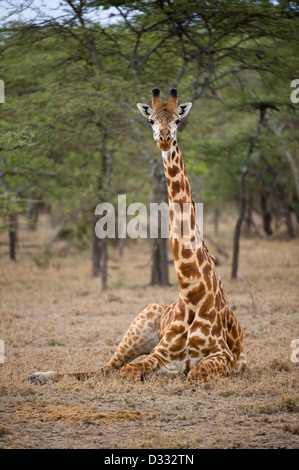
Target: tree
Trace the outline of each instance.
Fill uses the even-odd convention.
[[[23,196],[28,190],[30,186],[24,177],[24,173],[18,164],[19,159],[18,156],[20,149],[24,149],[29,145],[31,138],[26,130],[20,130],[17,132],[12,132],[3,134],[0,139],[1,160],[0,169],[0,186],[1,190],[0,197],[0,213],[4,220],[4,224],[0,228],[1,231],[8,231],[9,239],[9,255],[11,260],[16,261],[17,227],[17,217],[24,209],[24,201]]]
[[[239,214],[236,225],[234,235],[233,255],[232,268],[232,273],[231,277],[236,279],[238,268],[239,251],[239,247],[242,225],[245,217],[246,203],[246,180],[248,172],[248,168],[251,156],[257,143],[264,122],[267,109],[267,105],[264,103],[260,103],[259,108],[259,120],[254,134],[251,139],[249,147],[242,161],[241,173],[240,192],[240,207]]]
[[[37,198],[50,199],[52,204],[62,204],[61,210],[67,218],[85,221],[90,229],[95,223],[93,210],[97,203],[108,198],[113,201],[126,184],[126,192],[134,191],[143,201],[152,199],[158,202],[166,200],[163,169],[148,129],[135,110],[136,101],[147,101],[151,87],[157,85],[166,92],[173,86],[179,87],[179,96],[194,102],[192,119],[184,122],[180,136],[190,178],[197,182],[193,186],[195,195],[203,197],[217,211],[231,203],[242,206],[244,194],[238,190],[245,181],[246,211],[253,210],[266,215],[271,210],[272,219],[280,217],[273,209],[275,194],[273,173],[279,176],[284,198],[289,201],[287,210],[298,212],[298,171],[296,139],[288,138],[296,133],[297,111],[288,109],[290,89],[286,87],[298,68],[298,39],[295,33],[298,25],[298,9],[293,2],[271,2],[264,0],[249,2],[212,2],[189,0],[143,0],[139,1],[63,0],[63,16],[54,18],[39,17],[26,23],[15,23],[2,27],[2,74],[9,86],[10,101],[1,123],[6,132],[14,129],[16,120],[34,131],[34,145],[23,154],[22,166]],[[167,260],[165,240],[154,240],[152,282],[168,284]],[[251,148],[250,140],[254,135],[255,113],[262,102],[267,108],[267,120],[255,146]],[[95,236],[89,231],[89,239],[93,239],[93,274],[99,274],[100,246]],[[113,5],[113,21],[105,22],[102,18],[103,11],[109,12]],[[242,158],[250,163],[242,177]],[[134,170],[138,161],[142,177]],[[277,157],[282,151],[285,165]],[[274,151],[271,143],[274,137],[277,143]],[[268,105],[278,106],[279,113]],[[104,268],[102,285],[106,285]],[[34,173],[39,172],[39,178],[34,178]],[[268,167],[260,155],[267,159]],[[29,60],[23,59],[25,51]]]

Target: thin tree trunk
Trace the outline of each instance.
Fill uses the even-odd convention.
[[[93,235],[92,256],[92,273],[93,277],[98,277],[100,273],[101,262],[102,248],[102,240],[100,240],[97,236],[95,232],[95,226],[96,222],[94,217],[93,223],[92,221]]]
[[[16,261],[16,254],[17,234],[17,215],[12,213],[9,217],[9,252],[10,260]]]
[[[299,172],[294,159],[290,151],[291,150],[286,150],[285,153],[286,156],[291,169],[291,170],[295,184],[297,195],[299,199]]]
[[[151,154],[144,142],[143,134],[132,118],[129,121],[133,130],[143,142],[143,149],[142,147],[143,154],[149,165],[149,178],[151,194],[150,198],[150,202],[156,202],[159,204],[163,202],[168,203],[167,188],[164,171],[161,158],[158,160],[153,159]],[[151,281],[151,285],[169,285],[168,260],[168,253],[167,249],[169,240],[161,238],[161,224],[159,218],[158,223],[158,239],[154,239],[152,249],[152,260]]]
[[[106,238],[102,240],[102,267],[101,271],[102,281],[102,290],[106,290],[108,286],[107,284],[108,272],[108,238]]]
[[[283,211],[285,219],[285,221],[289,238],[294,238],[295,236],[295,234],[292,220],[290,208],[288,203],[287,200],[284,200],[283,203]]]
[[[96,234],[94,234],[92,249],[92,262],[93,276],[98,276],[101,270],[102,290],[106,290],[108,286],[108,238],[101,240],[97,239]],[[101,124],[98,124],[99,129],[103,131],[102,138],[103,136],[102,145],[102,172],[99,180],[99,184],[103,201],[109,201],[111,198],[111,189],[113,168],[112,153],[107,147],[107,142],[108,134],[106,130],[101,128]]]
[[[299,197],[299,171],[295,161],[289,148],[288,149],[286,143],[284,143],[285,150],[285,154],[290,167],[291,171],[294,181],[297,194],[298,199]],[[270,127],[276,135],[280,137],[282,132],[285,126],[283,123],[280,127],[276,127],[272,124]]]
[[[125,242],[126,239],[123,237],[119,237],[118,240],[118,253],[120,258],[124,257],[123,256],[123,254]],[[126,225],[127,224],[123,223],[120,230],[122,234]]]
[[[261,192],[260,200],[262,216],[263,220],[263,226],[265,233],[269,236],[273,234],[272,228],[271,227],[272,217],[268,207],[267,200],[268,198],[265,192]]]
[[[160,285],[164,286],[169,285],[168,256],[168,239],[162,238],[161,227],[161,220],[159,216],[158,221],[158,238],[154,239],[152,253],[152,262],[151,285]],[[168,202],[167,187],[162,162],[160,159],[157,161],[153,161],[152,176],[152,193],[151,201],[159,204],[163,202]]]
[[[59,236],[63,230],[66,224],[66,219],[63,219],[60,223],[59,225],[54,231],[50,237],[47,243],[45,248],[45,252],[49,252],[53,243],[54,243]]]
[[[168,268],[168,258],[167,254],[168,240],[164,238],[158,238],[154,240],[152,254],[152,262],[151,281],[151,285],[163,285],[161,286],[169,285]]]
[[[240,199],[239,214],[235,228],[234,234],[233,247],[233,251],[232,270],[231,275],[232,279],[237,278],[239,259],[240,240],[243,222],[245,218],[246,202],[246,182],[248,171],[248,165],[253,151],[256,144],[258,140],[261,129],[263,125],[266,112],[266,107],[261,106],[260,111],[260,118],[254,135],[252,139],[250,145],[246,154],[243,159],[242,164],[241,172],[240,195]]]
[[[30,230],[36,230],[37,228],[39,212],[40,208],[40,204],[39,202],[34,200],[30,200],[28,204],[27,213],[26,212],[27,225],[27,229]]]
[[[269,173],[273,176],[274,183],[280,195],[282,205],[282,209],[286,224],[289,237],[293,239],[295,235],[291,216],[291,213],[288,200],[287,199],[283,185],[281,184],[275,171],[270,164],[264,155],[261,155],[261,158],[265,164]]]
[[[252,199],[251,194],[248,194],[248,191],[245,198],[246,200],[245,212],[244,217],[245,221],[248,232],[250,232],[251,229],[253,225],[252,212]]]

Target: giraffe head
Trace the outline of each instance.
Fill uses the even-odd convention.
[[[152,109],[149,105],[138,103],[137,106],[140,111],[148,120],[152,127],[154,140],[162,151],[167,151],[171,148],[172,144],[176,139],[176,134],[178,126],[183,118],[187,116],[192,106],[191,102],[183,104],[178,107],[177,90],[174,88],[170,90],[169,99],[167,103],[163,103],[160,98],[160,92],[158,88],[154,88],[152,91]]]

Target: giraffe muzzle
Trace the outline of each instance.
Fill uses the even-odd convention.
[[[161,150],[166,151],[170,149],[171,145],[171,137],[169,134],[165,136],[161,134],[160,134],[158,142],[158,146]]]

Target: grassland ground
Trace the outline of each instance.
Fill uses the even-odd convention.
[[[152,376],[139,383],[121,381],[116,373],[110,377],[79,382],[69,378],[42,386],[37,386],[26,381],[26,376],[37,370],[89,370],[104,364],[111,356],[134,317],[148,304],[153,302],[170,303],[177,299],[177,285],[174,270],[170,263],[171,286],[162,288],[149,286],[151,244],[136,240],[125,245],[123,257],[119,257],[117,248],[110,247],[108,290],[101,293],[100,278],[91,278],[91,257],[88,251],[67,252],[65,245],[57,243],[50,258],[46,258],[42,252],[46,231],[42,224],[38,234],[21,229],[20,236],[23,246],[18,252],[18,262],[10,262],[5,252],[7,247],[1,246],[0,338],[5,342],[5,361],[0,367],[0,447],[18,449],[41,448],[176,449],[225,448],[299,448],[299,365],[291,361],[291,341],[299,337],[299,247],[298,240],[242,238],[238,281],[230,280],[230,261],[220,256],[218,268],[231,305],[243,328],[245,349],[249,364],[248,370],[241,376],[215,379],[205,383],[189,384],[184,376]],[[230,253],[231,233],[226,231],[216,239]],[[213,246],[207,241],[211,252],[218,255]]]

